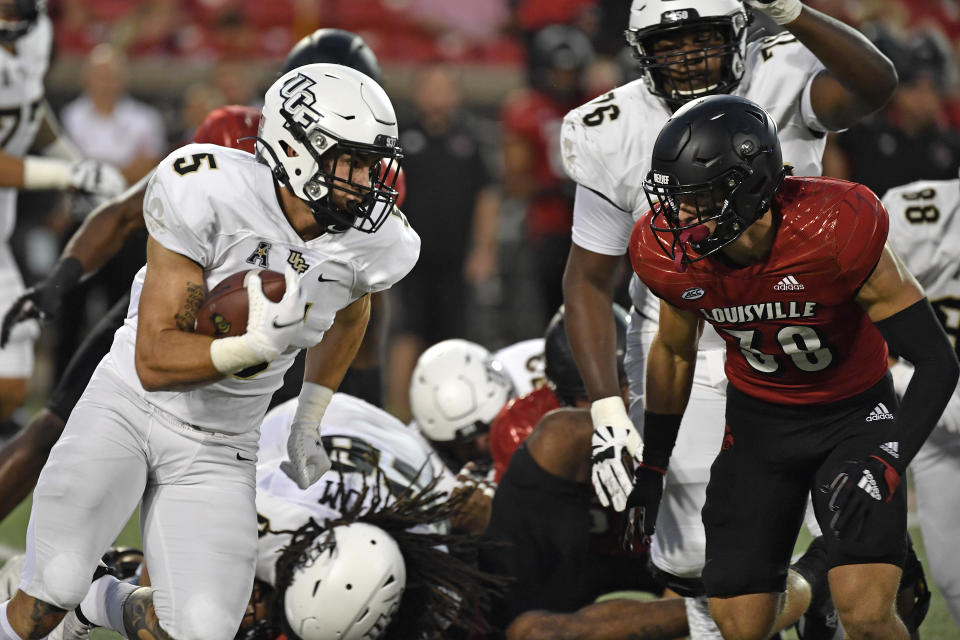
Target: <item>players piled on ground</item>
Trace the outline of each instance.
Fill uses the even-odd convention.
[[[4,515],[37,483],[21,576],[5,570],[8,600],[0,605],[0,639],[85,636],[96,625],[136,638],[251,638],[468,637],[470,633],[513,638],[768,638],[802,618],[802,638],[905,638],[916,633],[929,597],[906,534],[903,474],[915,455],[924,472],[918,483],[924,531],[936,531],[936,485],[957,459],[951,411],[958,373],[956,354],[941,326],[953,316],[941,261],[908,261],[937,296],[933,309],[886,239],[909,255],[936,254],[943,188],[925,183],[886,196],[896,221],[868,189],[819,175],[824,136],[881,107],[896,83],[889,61],[856,32],[793,0],[747,1],[787,30],[778,36],[746,43],[750,15],[738,0],[635,1],[628,34],[645,76],[569,113],[561,136],[564,164],[579,185],[564,301],[544,336],[495,354],[460,339],[434,345],[419,360],[409,391],[416,422],[408,427],[355,396],[334,393],[362,343],[373,295],[400,280],[416,260],[420,240],[396,205],[395,168],[401,157],[392,105],[378,83],[376,60],[359,38],[329,33],[348,48],[298,58],[266,93],[262,115],[231,108],[214,115],[208,142],[176,151],[145,181],[91,216],[46,282],[20,297],[4,319],[1,342],[21,340],[25,321],[54,315],[64,292],[103,263],[131,228],[147,226],[148,261],[133,283],[128,307],[108,317],[63,378],[48,407],[0,456]],[[131,576],[116,576],[97,562],[139,502],[146,563]],[[246,326],[228,338],[193,331],[207,293],[230,274],[249,271],[232,307],[222,307],[214,327]],[[109,188],[73,179],[39,183],[27,176],[70,166],[27,158],[16,186],[68,186],[109,194]],[[630,313],[611,304],[614,267],[628,248],[635,272]],[[263,415],[299,350],[307,350],[299,396]],[[791,565],[793,545],[809,501],[823,534]],[[897,398],[887,371],[888,354],[914,365]],[[954,607],[958,596],[944,548],[930,545],[945,561],[934,573]],[[593,599],[624,588],[674,597],[645,602]],[[283,294],[269,299],[255,269],[283,271]],[[38,39],[50,27],[41,12],[21,16],[30,29],[9,37]],[[24,109],[37,97],[25,88],[15,96]],[[547,387],[532,386],[543,356]]]

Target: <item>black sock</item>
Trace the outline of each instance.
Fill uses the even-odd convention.
[[[826,544],[822,536],[814,538],[803,555],[790,567],[808,582],[811,588],[811,601],[808,611],[815,611],[825,603],[830,597],[827,575],[827,551]]]

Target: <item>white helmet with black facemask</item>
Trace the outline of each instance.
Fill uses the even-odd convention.
[[[269,89],[265,96],[257,142],[257,154],[271,169],[276,180],[309,205],[320,224],[332,231],[342,231],[350,227],[372,234],[382,225],[393,208],[397,195],[392,183],[396,174],[387,170],[403,156],[397,142],[398,128],[394,109],[385,92],[373,79],[354,69],[335,64],[311,64],[294,69],[280,77]],[[337,175],[337,164],[348,163],[350,170],[347,176]],[[393,175],[390,185],[380,176]],[[339,191],[342,198],[330,197]]]
[[[731,92],[737,87],[745,71],[746,36],[749,18],[740,0],[633,0],[630,11],[629,27],[625,33],[627,42],[633,50],[650,92],[664,99],[674,108],[698,97]],[[679,46],[683,39],[691,43],[685,47]]]

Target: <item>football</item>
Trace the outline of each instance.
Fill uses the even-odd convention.
[[[259,272],[264,293],[269,300],[279,303],[285,291],[285,280],[283,274],[271,270],[251,269],[233,274],[214,287],[202,303],[197,316],[196,333],[218,338],[241,335],[246,332],[248,313],[248,297],[244,282],[245,275],[250,272]]]

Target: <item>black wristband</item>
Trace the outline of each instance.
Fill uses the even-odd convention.
[[[682,418],[682,415],[672,414],[661,414],[644,411],[644,427],[642,460],[644,464],[662,469],[667,469],[670,457],[676,442]]]
[[[53,270],[47,279],[47,284],[62,294],[70,291],[78,284],[82,277],[84,272],[84,268],[80,260],[72,256],[68,256],[58,261]]]

